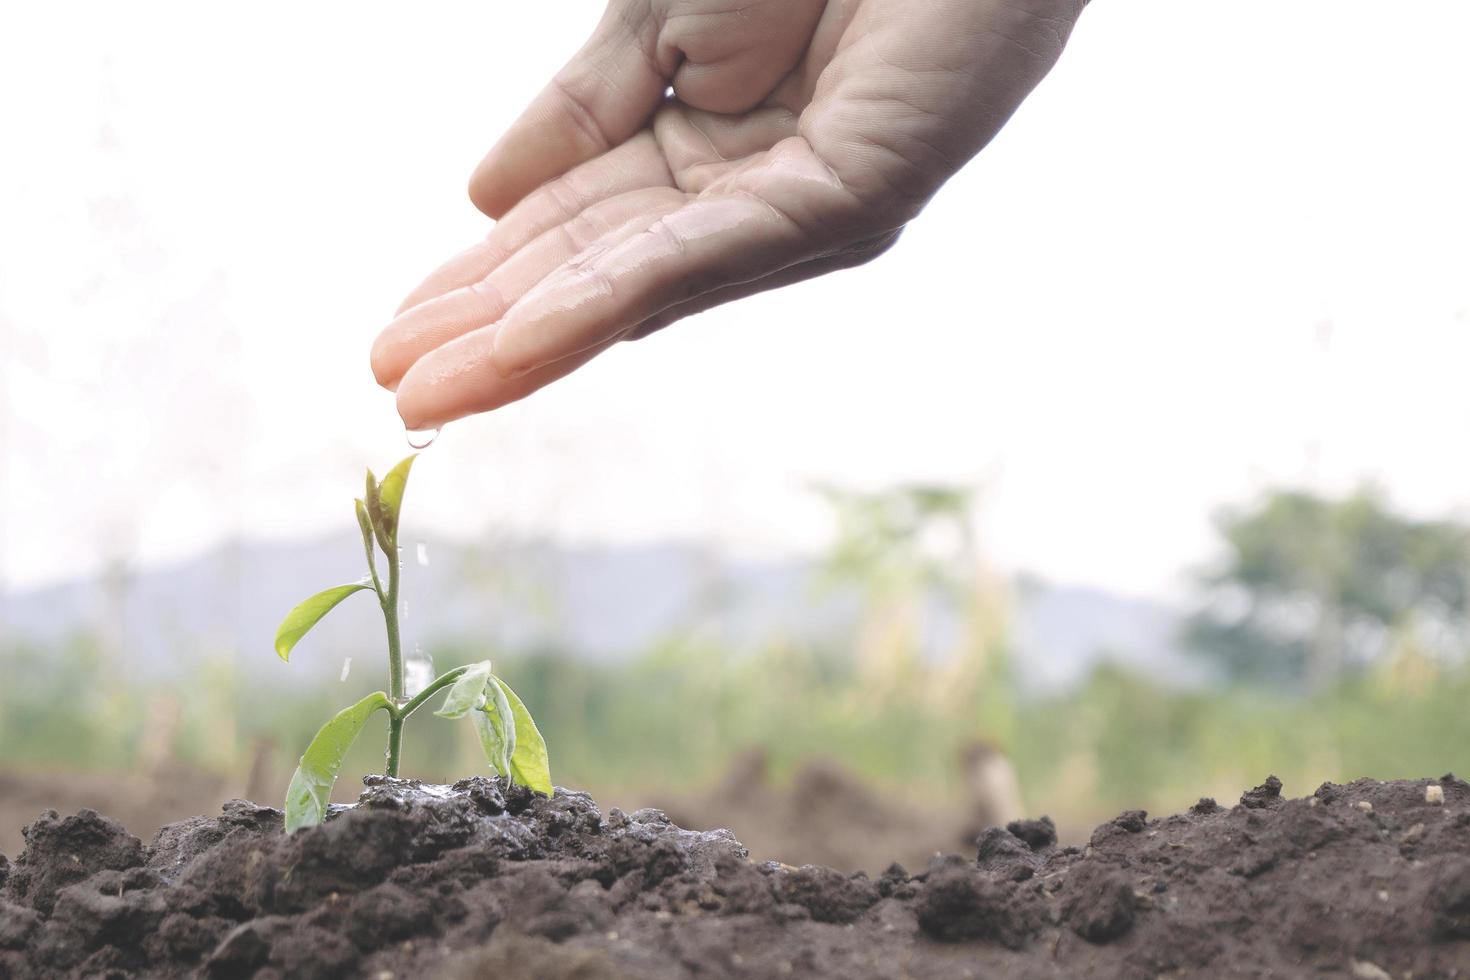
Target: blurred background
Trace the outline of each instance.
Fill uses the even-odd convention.
[[[762,857],[873,868],[963,848],[985,824],[1049,813],[1071,840],[1125,807],[1168,813],[1209,794],[1228,802],[1273,771],[1298,795],[1325,779],[1416,777],[1470,769],[1470,234],[1467,6],[1426,0],[1408,21],[1370,2],[1136,3],[1093,4],[1061,63],[1002,133],[876,265],[722,308],[610,354],[529,401],[448,428],[416,464],[405,513],[405,645],[440,669],[490,656],[542,724],[557,781],[626,808],[657,804],[690,826],[728,825]],[[282,664],[270,649],[275,624],[298,598],[363,574],[352,505],[366,464],[382,472],[408,450],[390,397],[372,384],[368,345],[418,278],[488,229],[463,192],[472,164],[594,25],[597,1],[515,5],[23,5],[0,16],[0,851],[18,853],[21,827],[46,806],[103,808],[140,834],[238,795],[277,803],[300,750],[333,710],[385,684],[381,623],[371,602],[347,602]],[[407,727],[407,773],[440,780],[484,771],[470,728],[423,719]],[[370,734],[344,770],[340,799],[382,758]]]

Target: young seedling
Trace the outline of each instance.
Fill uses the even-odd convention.
[[[404,491],[415,455],[402,460],[379,483],[369,469],[364,497],[355,503],[370,575],[358,582],[326,589],[292,608],[280,625],[275,636],[275,650],[284,661],[301,638],[344,599],[357,592],[372,591],[377,595],[386,626],[388,654],[388,692],[377,691],[341,711],[320,729],[304,753],[290,783],[285,804],[286,832],[321,823],[326,816],[330,794],[347,752],[372,716],[381,710],[388,715],[387,776],[398,776],[404,721],[438,692],[449,689],[437,716],[452,719],[468,716],[475,726],[491,768],[512,783],[518,782],[547,796],[553,793],[546,744],[521,699],[494,674],[489,660],[446,671],[413,696],[406,696],[398,617],[400,570],[398,530]],[[375,546],[386,556],[388,570],[386,587],[378,572]]]

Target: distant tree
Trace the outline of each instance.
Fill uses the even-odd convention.
[[[970,588],[976,561],[975,537],[971,522],[975,494],[971,488],[924,484],[906,484],[874,492],[855,491],[823,485],[816,488],[829,504],[836,519],[836,536],[821,569],[825,582],[859,584],[871,598],[934,588],[950,594]]]
[[[1187,625],[1187,644],[1220,663],[1236,679],[1286,682],[1318,689],[1388,653],[1409,634],[1439,653],[1464,652],[1470,629],[1470,527],[1450,520],[1417,520],[1395,513],[1381,494],[1366,487],[1343,499],[1331,499],[1300,491],[1272,491],[1252,506],[1223,511],[1215,520],[1225,547],[1218,564],[1201,579],[1205,601]]]
[[[941,712],[962,706],[973,713],[975,735],[998,747],[1008,748],[1014,728],[1015,700],[1009,653],[1011,625],[1009,584],[993,573],[981,554],[974,524],[976,491],[972,487],[906,483],[877,491],[856,491],[824,486],[816,488],[833,508],[835,539],[819,573],[821,584],[854,592],[861,603],[854,646],[861,688],[874,698],[897,698]]]

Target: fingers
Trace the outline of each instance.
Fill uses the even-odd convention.
[[[752,195],[722,195],[697,199],[648,225],[646,229],[589,257],[583,257],[558,269],[523,297],[503,318],[494,337],[490,367],[503,377],[515,377],[607,340],[621,337],[649,317],[718,286],[758,278],[798,261],[807,242],[805,234],[789,219]]]
[[[898,231],[850,251],[800,263],[758,279],[712,290],[684,303],[677,304],[647,319],[624,338],[610,339],[578,353],[512,379],[492,378],[471,402],[462,401],[461,393],[454,390],[458,379],[446,377],[431,391],[413,390],[400,394],[399,410],[407,426],[416,429],[435,427],[467,413],[493,410],[520,399],[574,371],[621,339],[637,339],[691,315],[756,293],[771,290],[866,263],[886,251],[897,240]],[[493,333],[489,329],[465,338],[455,356],[467,359],[488,359],[493,351]],[[482,384],[483,378],[470,378],[467,384]]]
[[[649,318],[628,334],[625,340],[641,339],[680,320],[739,299],[791,285],[831,273],[856,267],[868,263],[888,250],[898,239],[900,232],[895,231],[873,241],[835,255],[822,257],[797,264],[750,282],[736,284],[712,290],[693,299],[673,306]]]
[[[396,312],[401,313],[432,298],[482,280],[501,262],[539,235],[570,220],[600,202],[624,193],[671,183],[668,167],[652,133],[646,131],[595,159],[584,163],[533,191],[497,222],[486,239],[453,257],[418,285],[404,300]]]
[[[642,128],[661,100],[669,77],[655,65],[657,27],[649,15],[635,23],[627,5],[612,3],[591,38],[530,105],[481,162],[470,180],[470,196],[478,209],[497,219],[538,186],[626,141]]]
[[[372,367],[380,384],[393,389],[410,366],[423,355],[472,330],[496,322],[513,303],[554,270],[603,239],[633,234],[659,217],[678,208],[687,198],[680,192],[667,186],[631,191],[602,201],[537,235],[480,278],[418,303],[395,318],[382,332],[372,348]]]
[[[807,47],[828,0],[777,0],[765,3],[673,4],[659,35],[659,45],[678,51],[682,57],[671,83],[680,100],[700,109],[723,114],[744,112],[762,103],[781,79],[797,65]]]
[[[755,197],[739,194],[697,199],[631,233],[623,229],[552,273],[519,300],[494,324],[473,330],[427,353],[409,368],[398,388],[398,408],[406,424],[414,428],[436,427],[463,416],[500,407],[562,374],[662,311],[723,285],[756,280],[802,260],[811,246],[797,225]]]
[[[480,379],[473,377],[473,367],[488,357],[490,342],[487,335],[471,334],[454,343],[461,345],[463,376],[448,372],[434,385],[423,383],[399,392],[397,407],[406,428],[413,431],[437,428],[449,421],[474,413],[494,410],[519,400],[574,371],[614,344],[617,340],[610,340],[514,379],[496,379],[495,383],[478,391],[470,409],[461,408],[466,402],[462,394],[467,385],[478,384]]]

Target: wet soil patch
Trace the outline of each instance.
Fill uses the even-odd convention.
[[[0,857],[0,977],[408,978],[421,976],[523,978],[868,977],[1124,977],[1195,976],[1470,977],[1470,785],[1449,775],[1435,780],[1325,784],[1309,797],[1290,800],[1274,778],[1246,792],[1234,807],[1203,800],[1185,813],[1157,820],[1132,810],[1097,828],[1086,847],[1059,847],[1050,820],[1040,819],[987,830],[968,854],[938,856],[926,869],[891,867],[879,876],[753,862],[729,832],[681,830],[657,810],[602,812],[587,795],[561,790],[550,800],[479,777],[446,788],[372,777],[356,807],[338,807],[327,824],[287,837],[277,810],[236,801],[219,815],[166,826],[147,846],[97,812],[45,813],[25,830],[25,849],[12,865]]]

